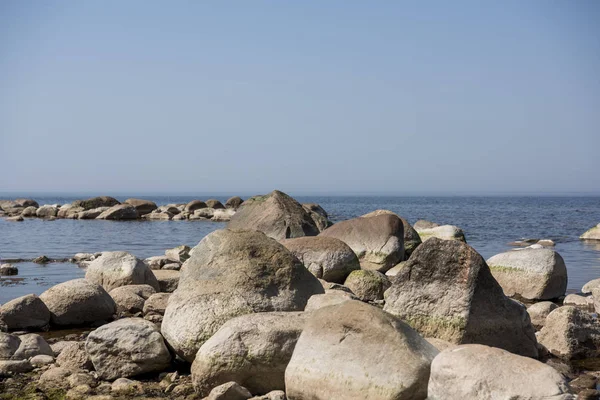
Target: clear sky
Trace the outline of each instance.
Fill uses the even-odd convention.
[[[0,0],[0,192],[189,193],[262,193],[276,188],[296,194],[537,194],[600,193],[600,0],[462,1],[86,1]]]

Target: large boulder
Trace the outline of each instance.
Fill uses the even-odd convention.
[[[277,240],[307,236],[316,236],[319,232],[319,230],[308,212],[293,198],[282,192],[276,190],[267,195],[252,197],[245,201],[228,223],[227,227],[233,229],[259,230],[268,236]]]
[[[200,348],[192,366],[192,379],[197,392],[202,396],[207,395],[212,387],[234,380],[254,393],[266,393],[272,390],[285,390],[284,374],[305,321],[304,312],[270,312],[244,315],[228,321],[206,342]]]
[[[316,236],[317,237],[304,237],[282,240],[281,242],[293,255],[297,257],[312,274],[316,277],[330,282],[343,283],[350,272],[360,269],[360,264],[355,252],[346,244],[337,238]]]
[[[158,281],[159,287],[159,292],[166,292],[171,293],[175,291],[178,287],[181,275],[181,272],[177,270],[168,270],[165,269],[161,270],[156,270],[152,271]]]
[[[451,225],[444,225],[431,228],[416,230],[423,242],[431,238],[436,238],[446,240],[455,240],[459,241],[466,242],[465,238],[464,233],[461,229],[455,226]]]
[[[237,196],[233,196],[226,201],[225,206],[227,208],[233,209],[235,210],[239,208],[242,204],[243,203],[243,199],[241,197]]]
[[[56,359],[56,364],[60,367],[73,372],[78,372],[82,370],[93,370],[93,366],[85,347],[85,343],[72,341],[73,342],[63,342],[64,344],[62,349]]]
[[[103,252],[101,256],[91,262],[87,269],[85,279],[103,286],[106,291],[110,291],[115,288],[122,286],[129,285],[147,284],[153,287],[156,291],[160,290],[158,282],[152,272],[143,261],[128,253],[121,251],[115,252]]]
[[[66,204],[61,206],[58,210],[57,215],[58,218],[71,219],[76,219],[79,212],[83,212],[85,210],[81,207],[76,207],[71,204]]]
[[[207,206],[207,207],[215,209],[222,209],[226,207],[218,200],[214,199],[210,199],[205,202]]]
[[[185,207],[184,211],[191,213],[192,213],[196,210],[204,208],[207,208],[207,204],[205,202],[198,200],[193,200],[188,203]]]
[[[404,258],[404,230],[402,221],[396,214],[381,214],[369,217],[360,217],[336,223],[319,234],[320,236],[337,238],[351,247],[358,257],[362,268],[372,270],[376,270],[384,273]]]
[[[410,223],[406,219],[399,216],[391,211],[387,210],[380,209],[369,213],[362,216],[363,217],[368,217],[386,214],[396,215],[402,220],[404,232],[404,245],[405,255],[404,259],[408,259],[416,247],[422,243],[420,236]]]
[[[390,281],[387,276],[377,271],[367,270],[356,270],[349,274],[344,283],[345,286],[362,301],[370,301],[383,300],[385,291],[390,287]]]
[[[21,342],[18,336],[6,333],[0,332],[0,360],[11,360],[19,348]]]
[[[24,198],[14,199],[14,203],[18,206],[26,208],[27,207],[32,207],[39,208],[39,206],[38,202],[32,199],[30,199]]]
[[[427,382],[429,378],[430,364],[438,351],[410,327],[399,319],[377,308],[358,301],[347,301],[340,304],[319,309],[310,314],[285,372],[285,385],[288,398],[321,400],[338,399],[352,400],[357,399],[425,399],[427,395]]]
[[[77,219],[84,220],[95,219],[101,215],[106,211],[110,209],[110,207],[99,207],[97,208],[91,209],[78,212],[75,216]],[[79,207],[76,208],[80,209]]]
[[[360,300],[358,297],[348,292],[340,290],[326,290],[325,294],[318,294],[311,296],[306,306],[305,311],[306,312],[312,311],[329,306],[339,304],[346,301],[355,300]]]
[[[101,213],[96,219],[115,220],[130,220],[137,219],[139,216],[136,207],[128,204],[120,204],[112,207]]]
[[[18,336],[20,341],[19,347],[15,353],[12,358],[15,359],[28,359],[38,355],[46,355],[53,356],[54,353],[44,338],[37,334],[30,333],[32,334],[26,334]]]
[[[84,210],[88,210],[100,207],[111,207],[120,204],[120,202],[114,198],[109,196],[99,196],[101,197],[96,197],[83,200],[76,200],[71,204],[75,207],[80,207],[84,209]]]
[[[37,215],[37,208],[32,206],[31,206],[24,208],[21,214],[22,217],[36,217]]]
[[[87,338],[85,348],[100,378],[110,380],[122,377],[130,377],[150,372],[161,371],[168,367],[171,361],[171,356],[161,334],[153,323],[140,318],[127,318],[118,320],[94,330]]]
[[[51,314],[44,302],[36,294],[30,294],[15,299],[3,304],[0,308],[0,318],[6,325],[9,330],[43,329],[47,328],[50,322]]]
[[[108,293],[101,286],[84,279],[76,279],[59,284],[50,288],[40,295],[40,299],[44,302],[50,312],[52,324],[60,326],[77,325],[111,319],[116,310],[115,303]]]
[[[226,229],[215,231],[208,235],[193,249],[191,258],[186,261],[182,267],[178,289],[170,297],[162,325],[162,332],[170,346],[183,358],[192,363],[199,348],[226,322],[233,317],[256,312],[279,311],[302,311],[312,294],[325,292],[320,283],[284,246],[259,231],[239,231]]]
[[[580,236],[580,239],[589,240],[600,240],[600,224],[596,225],[598,226],[593,227]]]
[[[552,354],[557,357],[570,360],[571,359],[594,358],[600,356],[600,326],[595,318],[589,313],[573,306],[563,306],[551,312],[546,318],[545,324],[538,335],[539,342]]]
[[[437,400],[501,399],[522,400],[538,399],[559,400],[575,399],[571,392],[566,380],[560,373],[550,366],[533,359],[513,354],[501,349],[475,344],[468,344],[451,348],[440,353],[435,358],[431,366],[431,374],[428,387],[428,400]]]
[[[306,204],[302,204],[302,206],[308,213],[319,231],[322,231],[334,224],[328,219],[328,215],[326,211],[319,205],[315,203],[308,203]]]
[[[143,311],[145,302],[151,295],[156,293],[155,289],[151,286],[147,285],[128,285],[124,286],[118,287],[109,292],[109,294],[113,299],[117,306],[117,314],[135,314]]]
[[[567,285],[567,270],[563,259],[556,251],[549,249],[527,249],[516,251],[510,251],[495,255],[487,260],[491,273],[498,282],[507,296],[521,298],[528,300],[548,300],[564,296]]]
[[[149,200],[132,198],[125,200],[124,204],[132,205],[136,210],[139,216],[145,215],[157,209],[156,203]]]
[[[392,280],[392,286],[385,293],[385,310],[401,318],[426,337],[432,337],[458,344],[477,343],[502,348],[521,355],[537,357],[537,344],[533,328],[525,307],[521,304],[506,297],[500,286],[493,277],[483,258],[472,248],[465,243],[459,241],[430,238],[418,247],[402,269]]]
[[[54,217],[56,216],[58,212],[58,208],[56,206],[50,205],[43,205],[36,210],[36,216],[40,218],[47,218]]]

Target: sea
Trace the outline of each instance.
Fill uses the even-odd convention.
[[[455,225],[463,229],[468,243],[486,259],[494,255],[515,248],[508,243],[525,238],[552,239],[556,244],[555,249],[564,258],[568,271],[568,292],[576,294],[587,281],[600,277],[600,242],[578,240],[581,234],[600,222],[600,197],[487,197],[465,196],[459,197],[325,196],[296,196],[300,203],[319,203],[328,213],[333,222],[354,218],[377,209],[390,210],[405,218],[411,223],[424,219],[438,223]],[[0,260],[13,259],[32,259],[41,255],[54,259],[68,258],[79,252],[127,251],[140,258],[164,254],[165,250],[183,244],[193,247],[205,236],[215,230],[224,228],[227,224],[208,221],[119,221],[58,219],[53,221],[27,219],[23,222],[10,222],[0,217]],[[84,277],[85,270],[72,263],[53,263],[40,265],[29,262],[16,263],[20,275],[12,277],[0,277],[0,304],[29,293],[40,294],[51,286],[69,280]],[[120,201],[133,197],[149,199],[160,205],[216,198],[224,203],[229,196],[114,196]],[[20,196],[13,195],[9,198],[26,197],[34,198],[40,204],[65,204],[86,197],[72,195]]]

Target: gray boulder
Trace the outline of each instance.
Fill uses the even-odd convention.
[[[19,346],[17,350],[12,357],[12,358],[17,360],[22,359],[28,359],[38,355],[46,355],[53,356],[53,351],[43,337],[37,334],[25,334],[18,337],[20,341]]]
[[[182,358],[192,362],[199,348],[226,322],[236,316],[258,312],[277,311],[302,311],[311,295],[324,292],[320,283],[295,257],[280,244],[262,233],[254,231],[238,231],[226,229],[213,232],[207,236],[193,249],[191,258],[183,264],[178,288],[170,297],[162,325],[162,333],[169,344]],[[161,270],[155,272],[178,272]]]
[[[459,241],[466,242],[465,238],[464,233],[461,229],[455,226],[451,225],[444,225],[431,228],[423,229],[416,229],[423,243],[430,238],[436,238],[446,240],[455,240]]]
[[[574,400],[566,380],[560,373],[550,366],[533,359],[513,354],[501,349],[475,344],[468,344],[459,346],[443,351],[436,356],[431,366],[431,374],[428,387],[428,399],[433,400],[499,399],[524,400],[538,399],[559,400]]]
[[[3,320],[9,330],[43,329],[47,328],[50,322],[50,312],[42,300],[34,294],[30,294],[15,299],[3,304],[0,308],[0,320]]]
[[[150,269],[155,270],[162,269],[164,265],[165,265],[172,262],[167,256],[151,256],[153,257],[145,258],[144,262]]]
[[[186,205],[184,210],[187,212],[192,213],[196,210],[204,208],[208,208],[205,202],[198,200],[193,200]]]
[[[96,219],[106,211],[110,209],[110,207],[99,207],[94,209],[84,210],[79,212],[74,216],[78,219],[81,220],[85,220]]]
[[[190,258],[190,254],[191,247],[184,245],[182,245],[165,251],[165,256],[172,262],[182,263],[186,261],[186,260]]]
[[[146,299],[156,292],[152,286],[146,285],[129,285],[116,288],[110,291],[109,294],[113,299],[117,306],[117,313],[122,314],[126,313],[129,314],[133,314],[144,311],[143,310]]]
[[[33,207],[38,208],[39,206],[38,202],[32,199],[22,198],[18,198],[20,199],[15,199],[14,202],[17,206],[22,207]]]
[[[252,394],[244,387],[235,382],[228,382],[214,388],[210,392],[208,396],[203,400],[246,400],[251,398]]]
[[[414,225],[414,229],[418,231],[432,228],[439,227],[440,225],[436,223],[430,221],[424,220],[418,220]]]
[[[593,293],[592,292],[592,290],[597,287],[600,287],[600,278],[596,278],[586,283],[582,288],[582,293],[587,294]]]
[[[522,298],[528,300],[548,300],[564,296],[567,285],[567,270],[563,258],[556,252],[550,249],[540,248],[542,249],[524,249],[517,251],[509,251],[494,256],[488,259],[487,263],[494,277],[498,282],[507,296]]]
[[[18,275],[18,268],[10,264],[3,264],[1,265],[0,266],[0,276],[11,276]]]
[[[316,236],[319,232],[319,230],[308,212],[296,200],[284,193],[276,190],[267,195],[253,197],[246,200],[231,219],[227,226],[229,229],[243,229],[260,231],[264,233],[268,236],[277,240],[307,236]]]
[[[326,290],[326,293],[322,294],[316,294],[310,297],[306,306],[305,312],[313,311],[322,308],[330,306],[339,304],[346,301],[355,300],[361,300],[353,294],[339,290]]]
[[[404,259],[408,259],[416,247],[422,243],[420,236],[417,232],[405,218],[403,218],[389,210],[384,210],[380,209],[369,213],[362,216],[363,217],[368,217],[386,214],[396,215],[402,220],[404,232],[404,244],[405,254]]]
[[[96,197],[83,200],[76,200],[71,204],[75,207],[80,207],[84,209],[84,210],[88,210],[100,207],[111,207],[120,204],[120,202],[114,198],[109,196],[99,196],[101,197]]]
[[[209,208],[216,209],[222,209],[226,207],[218,200],[214,199],[210,199],[205,202],[207,207]]]
[[[402,220],[394,214],[380,214],[370,217],[361,217],[339,222],[321,232],[318,236],[336,238],[349,245],[358,257],[362,268],[382,272],[386,272],[404,258],[404,232]]]
[[[11,360],[19,348],[21,342],[18,336],[6,333],[0,332],[0,360]]]
[[[580,239],[587,240],[600,240],[600,224],[596,225],[598,226],[593,227],[584,233],[580,236]]]
[[[124,204],[132,205],[136,210],[138,215],[141,216],[145,215],[153,211],[158,208],[156,204],[149,200],[132,198],[125,200]]]
[[[243,201],[243,199],[242,198],[238,196],[235,196],[228,199],[225,204],[225,207],[228,208],[236,210],[237,209],[242,205]]]
[[[54,217],[57,215],[58,211],[57,207],[50,205],[43,205],[36,210],[36,216],[40,218],[45,218]]]
[[[352,400],[407,399],[425,399],[427,395],[427,385],[431,363],[438,351],[404,322],[380,309],[358,301],[347,301],[340,304],[322,308],[310,313],[302,333],[296,344],[292,357],[285,372],[285,385],[288,398],[321,400],[338,399]]]
[[[87,269],[86,278],[89,281],[103,286],[106,291],[110,291],[115,288],[122,286],[129,285],[147,284],[153,287],[157,291],[159,291],[159,284],[151,270],[146,265],[143,261],[128,253],[121,251],[115,252],[103,252],[102,255],[90,263]]]
[[[96,219],[113,220],[129,220],[138,219],[139,215],[136,208],[134,206],[127,204],[119,204],[121,205],[116,205],[101,213]]]
[[[164,269],[162,270],[156,270],[152,271],[156,278],[158,282],[159,286],[159,292],[164,292],[171,293],[175,291],[178,287],[181,275],[181,272],[177,270],[168,270]]]
[[[77,325],[111,319],[116,310],[116,306],[113,300],[107,292],[99,285],[92,283],[85,279],[76,279],[59,284],[50,288],[40,295],[40,299],[44,302],[50,312],[52,324],[60,326]]]
[[[150,296],[144,303],[143,311],[144,315],[153,313],[155,314],[164,315],[171,293],[157,293]]]
[[[28,360],[0,360],[0,377],[8,377],[25,373],[30,372],[34,368]]]
[[[87,338],[85,348],[100,378],[108,380],[112,380],[121,377],[130,377],[150,372],[160,371],[168,367],[171,361],[171,356],[160,333],[154,324],[141,318],[127,318],[118,320],[94,330]]]
[[[61,350],[56,359],[56,364],[63,369],[73,372],[78,372],[82,370],[92,370],[93,366],[86,350],[84,342],[66,342],[64,346]]]
[[[545,324],[546,319],[549,314],[554,310],[558,308],[558,305],[549,301],[543,301],[534,304],[528,307],[527,311],[530,317],[531,322],[533,326],[536,330],[540,330]]]
[[[22,217],[36,217],[37,215],[37,208],[32,206],[31,206],[24,208],[21,214]]]
[[[293,255],[297,257],[312,274],[316,277],[330,282],[343,283],[350,272],[360,269],[360,264],[358,259],[354,252],[350,247],[340,240],[335,238],[318,236],[316,237],[304,237],[289,239],[285,239],[280,241]]]
[[[407,322],[424,336],[437,338],[458,344],[478,343],[501,348],[526,356],[537,357],[537,344],[533,328],[526,310],[523,305],[506,297],[483,259],[473,248],[459,241],[430,238],[417,248],[402,270],[392,280],[392,286],[385,293],[386,302],[384,309]]]
[[[383,300],[385,291],[389,288],[391,284],[389,279],[383,274],[377,271],[367,270],[357,270],[349,274],[344,283],[344,286],[348,287],[361,301],[370,301]]]
[[[192,366],[192,378],[196,391],[202,396],[207,395],[211,388],[230,381],[234,381],[249,389],[253,393],[266,393],[272,390],[285,390],[284,374],[305,321],[304,312],[269,312],[243,315],[228,321],[207,341],[200,347]]]
[[[71,204],[66,204],[61,206],[58,210],[57,215],[58,218],[69,219],[76,219],[79,212],[86,211],[81,207],[76,207]]]
[[[307,204],[302,204],[302,206],[310,216],[312,220],[313,220],[319,231],[322,231],[334,224],[328,219],[328,215],[324,209],[320,205],[313,203],[309,203]]]

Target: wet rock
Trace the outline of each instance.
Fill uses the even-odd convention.
[[[33,259],[32,262],[34,263],[41,264],[45,264],[50,262],[51,261],[47,256],[43,255]]]
[[[228,223],[227,227],[233,229],[243,229],[260,231],[264,233],[268,236],[277,240],[307,236],[316,236],[319,232],[318,228],[308,212],[296,200],[284,193],[279,191],[274,191],[269,194],[264,196],[255,196],[245,201]]]
[[[361,301],[371,301],[382,300],[384,297],[384,293],[391,285],[389,279],[383,274],[377,271],[365,270],[357,270],[349,274],[344,283],[344,286],[348,287]]]
[[[208,235],[193,249],[191,258],[182,267],[179,287],[170,297],[162,325],[162,332],[170,346],[183,358],[191,362],[202,344],[207,340],[228,320],[237,316],[256,312],[277,311],[302,311],[311,295],[324,292],[318,280],[282,245],[260,232],[252,231],[217,230]],[[162,270],[154,272],[175,272]]]
[[[230,198],[226,201],[225,206],[227,208],[236,210],[237,209],[242,205],[243,201],[243,199],[242,198],[238,196],[235,196]]]
[[[88,266],[86,274],[86,279],[91,282],[96,283],[103,286],[105,290],[110,291],[121,286],[130,285],[147,284],[151,286],[157,291],[159,290],[159,284],[151,270],[143,262],[127,252],[117,251],[119,252],[105,252]]]
[[[596,225],[598,226],[593,227],[580,236],[580,239],[589,240],[600,240],[600,224]]]
[[[51,288],[40,295],[40,299],[44,302],[50,312],[52,324],[61,326],[76,325],[111,319],[116,310],[116,306],[113,300],[107,292],[99,285],[90,282],[85,279],[77,279],[62,283]]]
[[[547,316],[545,325],[538,334],[538,341],[552,354],[557,357],[568,360],[572,359],[591,358],[600,356],[600,326],[596,320],[588,313],[576,307],[570,306],[563,306],[553,311]]]
[[[423,229],[416,229],[423,243],[430,238],[436,238],[446,240],[458,240],[456,241],[466,242],[465,238],[464,233],[461,229],[455,226],[449,225],[444,225],[431,228]]]
[[[339,239],[351,247],[357,256],[363,269],[374,270],[384,273],[404,258],[404,230],[402,220],[394,214],[380,214],[372,217],[360,217],[336,223],[319,234],[322,237],[331,237]]]
[[[218,200],[214,199],[210,199],[206,201],[206,206],[213,209],[222,209],[226,207]]]
[[[0,265],[0,276],[13,276],[18,275],[18,268],[10,264],[2,264],[4,265]]]
[[[360,269],[360,263],[355,253],[350,247],[340,240],[335,238],[318,236],[316,237],[304,237],[289,239],[285,239],[280,241],[293,255],[297,257],[312,274],[316,277],[330,282],[343,283],[350,272]]]
[[[212,387],[231,381],[235,381],[254,393],[264,393],[274,390],[285,389],[284,374],[299,336],[302,331],[305,320],[304,312],[274,312],[244,315],[230,320],[223,325],[213,336],[200,347],[192,366],[192,378],[196,391],[201,395],[207,395]]]
[[[42,329],[47,328],[50,322],[50,312],[46,306],[40,298],[34,294],[30,294],[10,301],[0,307],[0,317],[4,322],[9,330]]]
[[[171,262],[182,263],[186,261],[186,260],[190,258],[190,252],[191,248],[185,245],[182,245],[165,251],[165,255]]]
[[[511,251],[495,255],[486,261],[494,277],[503,289],[506,296],[518,296],[527,300],[547,300],[564,296],[567,285],[567,270],[563,258],[556,252],[550,249],[526,249],[519,251]]]
[[[533,399],[550,399],[561,400],[574,399],[564,377],[552,368],[536,360],[516,355],[501,349],[475,344],[456,346],[438,354],[431,365],[431,375],[429,379],[428,394],[428,399],[435,400],[495,399],[496,398],[520,400]]]
[[[85,348],[100,378],[110,380],[122,377],[130,377],[150,372],[163,370],[170,365],[171,356],[160,333],[154,324],[141,318],[128,318],[118,320],[97,329],[87,337]]]
[[[121,205],[116,205],[101,213],[96,219],[115,220],[129,220],[138,219],[139,215],[136,208],[134,206],[127,204],[119,204]]]
[[[71,342],[65,346],[56,358],[56,363],[58,366],[70,371],[90,370],[94,369],[92,363],[85,348],[85,343],[81,342]]]
[[[501,288],[491,274],[484,260],[473,248],[460,241],[430,238],[418,247],[399,274],[392,278],[392,286],[385,293],[386,302],[384,309],[407,322],[424,336],[442,339],[456,344],[479,343],[501,348],[522,355],[536,357],[538,353],[534,330],[524,306],[506,297]]]
[[[320,309],[310,313],[302,333],[297,343],[285,373],[286,392],[289,398],[332,399],[423,399],[427,396],[427,383],[431,362],[438,351],[405,323],[380,309],[358,301],[348,301],[340,304]]]
[[[528,307],[527,310],[532,324],[536,330],[540,330],[544,326],[546,319],[550,312],[551,312],[559,307],[556,304],[548,301],[544,301],[542,302],[536,303]]]
[[[147,214],[153,211],[158,208],[156,203],[148,200],[131,198],[126,200],[125,200],[124,204],[127,204],[132,206],[136,209],[138,216],[142,216]]]

